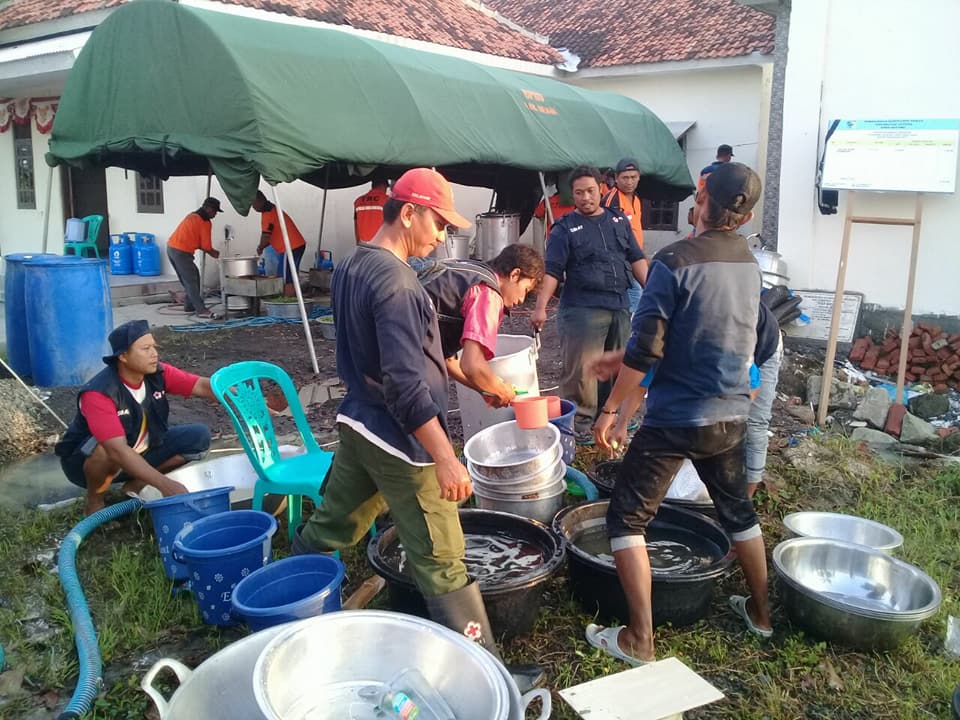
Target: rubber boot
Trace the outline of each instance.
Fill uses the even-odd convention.
[[[425,597],[428,612],[432,620],[453,630],[476,642],[492,654],[510,673],[520,693],[524,694],[544,683],[546,676],[542,667],[534,664],[526,665],[506,665],[496,645],[479,586],[476,581],[470,581],[467,585],[455,591],[438,596]]]
[[[301,535],[306,523],[301,523],[296,529],[294,538],[291,544],[290,555],[319,554],[331,556],[335,555],[334,551],[323,551],[312,548],[303,540]]]

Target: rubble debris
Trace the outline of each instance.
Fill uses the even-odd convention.
[[[930,423],[907,412],[903,418],[900,439],[901,442],[912,445],[924,445],[936,441],[938,437],[936,430]]]
[[[856,428],[851,435],[851,439],[856,442],[864,442],[872,446],[888,446],[898,443],[895,438],[884,432],[868,428]]]
[[[884,388],[869,387],[863,399],[853,414],[854,419],[866,421],[872,427],[880,430],[884,428],[891,403],[889,395]]]
[[[841,409],[854,410],[858,404],[855,386],[832,378],[827,410]],[[807,403],[819,408],[820,395],[823,381],[822,375],[812,375],[807,378]]]
[[[933,419],[941,416],[949,412],[951,406],[948,398],[944,394],[928,393],[910,399],[908,404],[910,412],[917,417],[927,420]]]
[[[939,326],[918,322],[907,341],[907,368],[905,377],[908,382],[922,382],[931,384],[935,393],[945,394],[950,388],[960,389],[960,334],[948,334]],[[881,343],[876,344],[870,336],[861,337],[854,342],[848,358],[866,371],[872,371],[880,375],[896,377],[900,360],[901,339],[898,331],[889,329]]]

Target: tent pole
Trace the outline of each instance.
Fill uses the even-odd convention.
[[[205,263],[206,253],[202,252],[200,260],[200,293],[201,299],[205,294]],[[212,173],[212,169],[208,163],[208,168],[206,190],[205,198],[211,196]],[[226,315],[227,308],[225,306],[224,311],[224,315]]]
[[[552,210],[550,205],[544,174],[541,170],[538,174],[543,195],[543,199],[545,207],[545,215],[547,219],[546,228],[550,228],[553,225],[554,221]],[[544,246],[545,248],[547,233],[545,230]]]
[[[272,185],[272,191],[285,248],[285,258],[290,271],[299,307],[314,375],[319,375],[319,369],[308,316],[306,311],[300,286],[299,277],[292,251],[284,213],[279,198],[277,185]]]
[[[44,223],[42,241],[42,252],[46,254],[48,246],[49,219],[51,203],[53,172],[53,167],[49,165],[48,170],[47,183],[45,197]]]
[[[325,168],[325,181],[323,191],[321,213],[317,251],[315,257],[314,267],[319,269],[319,259],[322,246],[322,241],[325,218],[325,212],[329,180],[329,171],[330,165],[328,162]]]

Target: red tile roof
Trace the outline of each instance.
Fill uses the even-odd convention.
[[[508,27],[496,19],[461,0],[224,0],[231,4],[387,34],[504,57],[548,64],[560,62],[562,58],[555,50],[522,33]],[[127,0],[10,0],[5,3],[0,0],[0,30],[17,27],[120,5]]]
[[[580,67],[608,67],[622,65],[744,56],[756,53],[771,54],[774,46],[774,18],[732,0],[597,0],[591,3],[580,0],[485,0],[485,4],[511,20],[537,33],[548,36],[550,44],[556,48],[567,48],[581,58]]]

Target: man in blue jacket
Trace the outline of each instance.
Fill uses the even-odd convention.
[[[546,321],[546,306],[560,282],[564,282],[557,316],[563,367],[560,383],[561,396],[577,403],[575,426],[579,441],[590,441],[590,429],[598,407],[606,400],[610,384],[583,373],[586,362],[602,353],[623,348],[629,335],[630,321],[628,291],[634,278],[642,285],[646,282],[647,263],[635,238],[628,219],[619,211],[601,206],[600,173],[596,168],[581,165],[570,173],[576,210],[557,220],[552,229],[547,244],[545,262],[546,272],[530,322],[539,330]]]
[[[732,596],[729,603],[751,632],[766,638],[771,635],[765,552],[759,523],[747,490],[744,444],[750,401],[750,370],[757,338],[760,274],[745,239],[735,231],[750,219],[762,192],[757,174],[741,163],[726,163],[713,170],[696,196],[697,236],[671,245],[658,252],[632,323],[632,334],[624,352],[609,353],[588,368],[603,378],[618,372],[615,385],[593,428],[599,446],[612,448],[608,434],[617,415],[617,406],[638,387],[654,364],[657,369],[648,391],[646,414],[624,457],[608,509],[607,528],[617,569],[629,606],[629,624],[622,627],[587,626],[586,636],[589,643],[634,666],[654,660],[650,563],[644,538],[647,527],[684,459],[691,459],[715,504],[721,524],[732,538],[751,596]]]
[[[357,544],[383,509],[389,508],[406,557],[406,568],[426,601],[431,618],[480,643],[497,654],[478,583],[469,578],[464,562],[465,544],[456,504],[472,495],[472,482],[449,440],[447,423],[448,381],[436,310],[406,258],[426,256],[445,240],[445,226],[468,227],[470,223],[455,211],[451,186],[437,171],[418,167],[400,176],[383,208],[384,223],[371,241],[359,245],[352,256],[339,264],[332,278],[332,305],[335,317],[337,369],[347,388],[337,416],[339,443],[323,492],[323,501],[306,524],[297,530],[292,553],[329,552]]]

